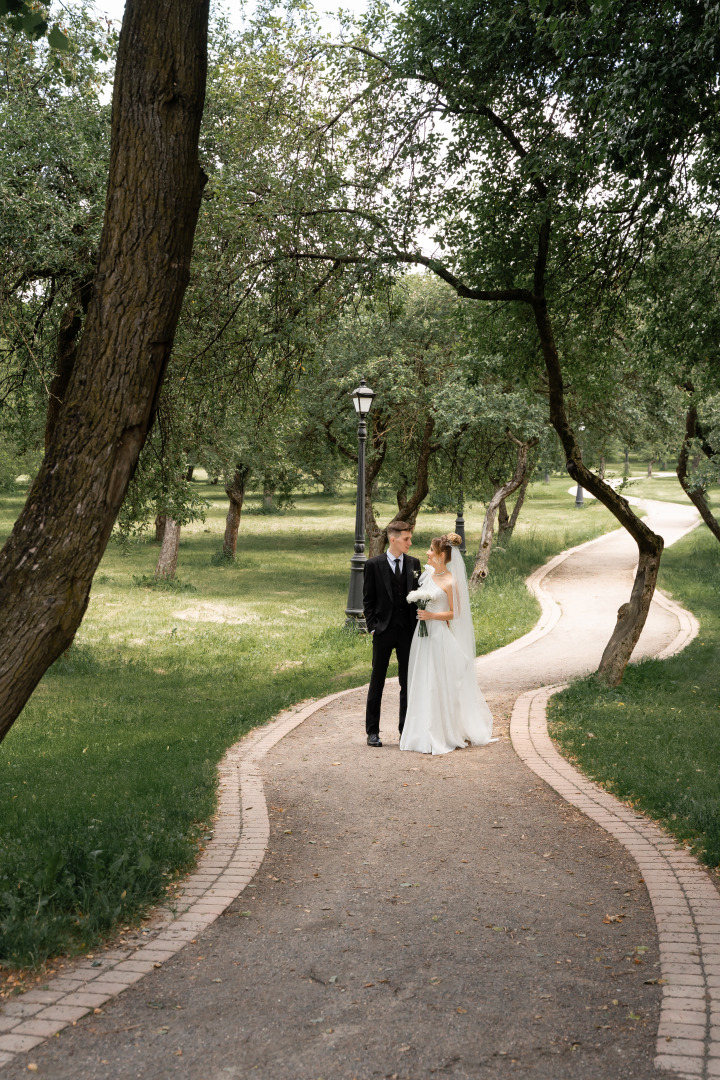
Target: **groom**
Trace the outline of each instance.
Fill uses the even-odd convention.
[[[366,709],[367,745],[380,748],[379,727],[381,703],[388,666],[394,648],[398,662],[400,693],[399,729],[402,734],[407,706],[407,676],[410,647],[416,624],[416,607],[406,601],[407,594],[416,588],[421,569],[420,561],[408,554],[412,541],[412,527],[404,521],[394,521],[387,528],[389,550],[384,554],[368,559],[364,568],[363,608],[368,630],[373,636],[372,670]]]

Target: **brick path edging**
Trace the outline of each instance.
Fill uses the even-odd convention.
[[[247,735],[228,750],[218,766],[219,790],[214,832],[201,857],[196,871],[184,881],[181,901],[171,901],[154,910],[150,932],[140,946],[98,953],[98,959],[84,959],[61,975],[49,979],[42,989],[31,990],[0,1007],[0,1069],[15,1059],[107,1002],[180,951],[219,916],[248,886],[264,859],[269,837],[269,820],[259,765],[260,760],[288,733],[320,709],[358,689],[353,687],[281,714],[274,722]]]
[[[658,929],[663,994],[655,1057],[655,1066],[689,1079],[720,1077],[720,895],[703,866],[656,823],[633,810],[578,772],[556,749],[547,731],[546,705],[550,697],[564,687],[557,686],[527,692],[516,701],[511,720],[511,737],[514,748],[525,764],[564,798],[616,838],[636,861],[649,893]]]
[[[720,895],[704,867],[656,823],[630,808],[578,772],[557,750],[548,733],[546,710],[549,698],[565,684],[532,690],[518,698],[512,714],[510,731],[513,747],[525,764],[560,794],[617,839],[636,861],[651,898],[660,944],[660,965],[663,993],[655,1056],[655,1067],[690,1080],[720,1077]],[[664,660],[682,651],[699,633],[699,624],[694,615],[657,590],[653,600],[677,617],[679,628],[674,640],[656,656]],[[542,590],[542,578],[572,553],[568,551],[538,570],[526,582],[542,604],[546,624],[552,617],[553,599]]]
[[[103,1005],[180,951],[210,924],[244,891],[262,863],[269,839],[269,819],[258,762],[289,732],[326,705],[362,688],[355,687],[287,711],[270,724],[247,735],[228,750],[218,766],[219,790],[214,836],[201,856],[197,870],[184,881],[180,911],[176,900],[155,909],[150,931],[141,945],[100,953],[101,960],[87,959],[47,981],[42,989],[31,990],[0,1007],[0,1068]],[[692,973],[676,972],[664,988],[656,1064],[687,1077],[720,1077],[720,898],[702,868],[653,823],[634,813],[577,773],[556,751],[547,734],[544,705],[559,686],[529,692],[517,700],[511,722],[511,741],[522,760],[564,797],[592,817],[587,808],[574,801],[585,785],[633,818],[658,831],[662,841],[699,870],[717,905],[710,922],[695,919],[694,930],[678,930],[677,923],[685,917],[685,908],[677,915],[678,893],[671,889],[665,896],[666,870],[658,906],[646,874],[660,934],[663,980],[668,964],[695,962]],[[548,573],[577,551],[606,539],[609,533],[563,552],[532,573],[525,583],[541,604],[541,618],[530,632],[496,652],[517,652],[551,631],[560,616],[560,607],[541,585]],[[674,641],[657,656],[662,659],[683,649],[698,632],[698,621],[676,603],[656,592],[655,600],[675,614],[681,627]],[[688,893],[686,884],[679,884],[689,904],[709,899],[706,891]],[[705,956],[717,956],[717,966],[708,971],[700,946],[705,945]],[[705,983],[693,983],[695,968],[703,967]],[[659,911],[675,928],[662,930]],[[527,703],[526,732],[521,717]],[[569,773],[557,769],[553,755]],[[672,1039],[672,1054],[668,1054],[666,1039]],[[576,794],[569,798],[568,780]],[[551,779],[559,776],[562,790]],[[702,1012],[703,1026],[695,1022]],[[529,727],[531,710],[535,728]]]

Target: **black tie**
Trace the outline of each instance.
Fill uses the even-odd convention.
[[[401,581],[400,558],[395,558],[395,576],[398,581]]]

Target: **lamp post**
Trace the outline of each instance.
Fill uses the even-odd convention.
[[[582,487],[578,481],[576,489],[575,506],[576,509],[584,509],[584,492]],[[580,433],[585,430],[585,426],[580,424],[579,429]],[[581,452],[582,454],[582,447]]]
[[[351,568],[346,617],[346,626],[353,627],[363,634],[367,632],[363,609],[363,586],[365,554],[365,447],[367,436],[366,418],[371,408],[375,393],[367,386],[363,377],[358,386],[352,393],[354,407],[358,417],[358,458],[355,535],[354,553],[351,559]]]
[[[460,468],[459,473],[460,488],[459,497],[459,507],[456,518],[455,527],[455,531],[461,538],[461,542],[460,551],[462,555],[466,555],[465,523],[463,514],[464,512],[464,493],[462,487],[463,478],[462,475],[462,468]]]

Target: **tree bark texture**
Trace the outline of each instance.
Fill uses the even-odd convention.
[[[4,737],[47,668],[71,642],[86,610],[91,583],[152,421],[189,276],[189,264],[204,178],[198,159],[198,141],[206,81],[208,0],[128,0],[118,50],[112,112],[110,164],[104,223],[93,293],[68,388],[44,461],[12,533],[0,555],[0,738]]]
[[[172,517],[167,516],[165,520],[165,526],[162,544],[154,575],[156,580],[171,580],[175,578],[177,567],[180,536],[180,527]]]
[[[662,537],[654,533],[632,510],[628,502],[607,483],[589,470],[582,461],[581,451],[565,410],[564,387],[560,362],[545,301],[541,296],[535,298],[533,305],[536,323],[548,377],[549,389],[550,419],[566,454],[566,467],[571,478],[606,506],[633,538],[639,548],[639,561],[630,601],[619,609],[616,626],[601,659],[597,674],[599,679],[611,686],[619,684],[644,626],[656,584],[664,542]]]
[[[512,478],[495,491],[487,506],[482,529],[480,542],[473,570],[470,579],[470,586],[477,586],[487,577],[493,540],[495,519],[500,504],[521,486],[527,474],[529,449],[538,443],[537,437],[523,444],[508,432],[509,436],[518,447],[516,468]]]
[[[510,541],[526,496],[529,480],[528,472],[526,471],[517,493],[516,500],[512,512],[508,516],[506,501],[503,499],[498,509],[498,540],[505,542]]]
[[[155,542],[161,544],[163,542],[166,524],[167,520],[167,516],[163,514],[158,514],[155,519],[154,526],[155,524]]]
[[[235,469],[232,479],[227,483],[225,488],[229,501],[229,508],[227,513],[223,545],[223,555],[230,560],[234,560],[236,555],[237,541],[248,476],[250,471],[247,466],[240,464]]]
[[[93,278],[89,276],[75,282],[69,300],[61,317],[58,338],[57,371],[50,384],[45,433],[45,450],[49,447],[66,393],[77,355],[78,345],[84,317],[87,313],[92,293]]]
[[[701,437],[698,427],[697,409],[693,403],[687,410],[685,435],[679,453],[676,471],[681,486],[700,514],[703,521],[711,531],[717,540],[720,541],[720,525],[710,509],[702,485],[694,484],[688,473],[688,464],[691,447],[694,440]],[[711,447],[707,447],[705,451],[708,457],[713,456]],[[703,442],[703,449],[707,445]]]

